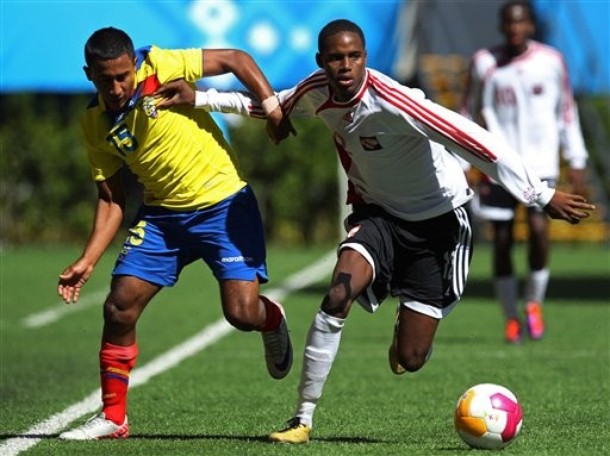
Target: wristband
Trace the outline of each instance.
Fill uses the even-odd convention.
[[[208,104],[208,97],[206,92],[200,91],[195,91],[195,102],[194,106],[197,108],[204,107]]]
[[[273,95],[269,97],[262,101],[261,105],[263,110],[266,115],[268,115],[272,112],[279,106],[279,102],[276,96],[274,95]]]

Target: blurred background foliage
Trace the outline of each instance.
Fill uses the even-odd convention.
[[[88,235],[93,218],[97,195],[95,185],[91,179],[84,149],[81,143],[80,117],[90,99],[90,95],[31,94],[0,95],[0,142],[2,149],[0,156],[0,241],[3,245],[47,242],[82,243]],[[265,222],[268,238],[280,243],[303,244],[336,241],[338,234],[338,205],[337,160],[328,130],[319,121],[303,121],[295,124],[299,134],[276,147],[267,137],[263,120],[245,119],[229,126],[229,136],[237,155],[243,175],[255,189]],[[128,202],[125,226],[130,222],[140,201],[138,190]],[[126,186],[139,190],[133,176],[125,171]]]
[[[2,244],[73,240],[81,243],[91,226],[96,193],[95,187],[90,177],[80,135],[80,118],[89,96],[26,94],[2,95],[0,106],[0,139],[2,146],[0,157],[0,184],[1,238]]]

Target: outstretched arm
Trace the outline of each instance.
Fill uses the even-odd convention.
[[[571,223],[577,223],[580,219],[589,217],[589,212],[596,208],[587,202],[583,196],[564,193],[550,188],[542,182],[516,152],[509,147],[500,137],[496,136],[464,117],[424,98],[423,94],[411,91],[405,93],[413,105],[418,107],[423,114],[416,117],[406,117],[407,121],[418,125],[418,130],[434,141],[438,142],[492,178],[501,185],[523,204],[530,205],[535,204],[544,209],[550,217],[565,220]]]
[[[63,270],[59,277],[57,288],[58,293],[67,304],[77,302],[82,288],[91,275],[95,266],[119,229],[123,218],[125,199],[120,173],[118,172],[107,180],[98,183],[98,203],[92,231],[82,254],[78,259]]]
[[[247,90],[253,94],[260,100],[264,100],[275,95],[274,92],[266,78],[252,57],[247,53],[243,51],[234,49],[214,49],[212,50],[204,49],[202,53],[204,76],[214,76],[232,73],[244,86]],[[281,114],[281,109],[280,112],[271,114]]]
[[[160,98],[157,102],[157,108],[167,108],[180,105],[193,106],[211,112],[222,112],[262,118],[269,118],[269,110],[275,111],[279,104],[275,96],[262,103],[251,95],[243,92],[225,92],[221,94],[214,89],[209,89],[205,91],[196,91],[194,87],[184,80],[177,80],[166,83],[154,94]],[[279,132],[269,119],[267,125],[267,132],[271,140],[277,145],[290,134],[297,135],[288,117],[284,116],[279,123]]]
[[[232,73],[256,99],[260,101],[264,109],[267,120],[267,129],[272,140],[276,143],[286,138],[291,132],[290,123],[284,119],[282,110],[273,90],[262,71],[252,57],[245,51],[234,49],[202,49],[203,76],[214,76]],[[158,107],[166,107],[166,104],[158,104]]]
[[[249,94],[241,92],[223,92],[221,97],[218,97],[219,92],[214,89],[208,89],[204,91],[197,91],[191,84],[181,79],[168,82],[162,86],[155,92],[155,96],[160,97],[155,105],[159,108],[170,108],[174,106],[193,106],[209,112],[218,112],[229,113],[262,118],[266,117],[261,106],[259,101]],[[221,99],[223,103],[215,103]]]
[[[595,209],[594,205],[587,203],[586,199],[580,195],[570,194],[557,190],[549,202],[544,208],[545,212],[552,218],[565,220],[573,224],[578,224],[581,219],[587,218],[590,216],[589,212]]]

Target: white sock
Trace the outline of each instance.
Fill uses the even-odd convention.
[[[295,415],[304,424],[312,427],[313,415],[317,401],[321,395],[324,384],[329,374],[338,350],[345,319],[333,317],[319,310],[312,323],[307,336],[300,381],[298,392],[299,397]]]
[[[546,268],[530,272],[526,289],[525,298],[526,302],[535,301],[541,305],[545,297],[550,274],[550,270]]]
[[[504,314],[507,319],[514,319],[518,318],[517,308],[518,292],[518,286],[516,278],[513,276],[507,276],[503,277],[497,277],[494,282],[496,294],[503,308]]]

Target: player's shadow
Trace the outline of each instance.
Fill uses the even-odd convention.
[[[151,434],[137,434],[128,436],[131,439],[139,439],[192,440],[233,440],[249,442],[260,442],[272,444],[274,443],[269,440],[269,436],[265,435],[254,436],[236,435],[205,434],[189,435],[169,435],[165,434],[161,435]],[[367,437],[321,437],[316,439],[316,441],[324,442],[347,443],[388,443],[382,440],[366,438]]]
[[[13,439],[13,438],[32,439],[53,439],[57,438],[59,434],[14,434],[7,433],[3,434],[0,434],[0,440]]]
[[[195,440],[218,440],[235,441],[258,442],[273,444],[267,435],[261,436],[228,435],[212,434],[153,434],[139,433],[137,434],[130,434],[128,440],[182,440],[186,441]],[[335,443],[347,443],[360,444],[365,443],[369,444],[380,443],[389,443],[386,441],[362,437],[346,437],[337,436],[335,437],[326,437],[316,438],[316,441]],[[49,440],[58,438],[59,434],[0,434],[0,439],[4,440],[15,438]]]
[[[259,442],[273,444],[267,435],[261,436],[228,435],[212,434],[197,434],[193,435],[175,434],[131,434],[128,439],[137,439],[184,440],[217,440],[236,441]],[[360,437],[344,437],[339,436],[335,437],[324,437],[316,438],[316,441],[334,443],[352,443],[356,444],[369,443],[389,443],[383,440]]]
[[[436,448],[433,450],[436,452],[448,452],[452,453],[459,452],[469,452],[471,455],[474,449],[467,447],[461,445],[459,446],[450,447]]]

